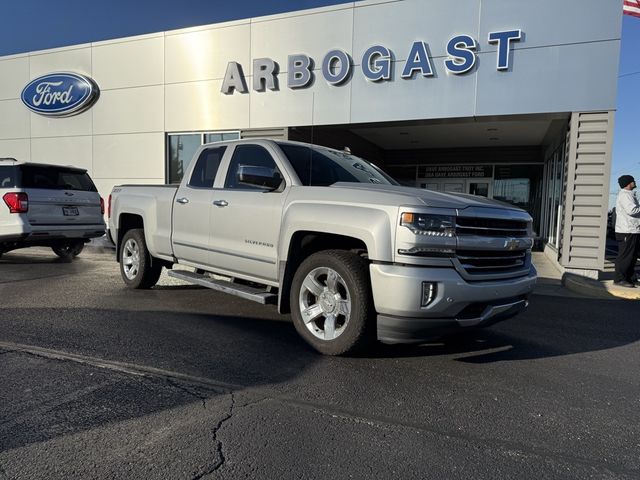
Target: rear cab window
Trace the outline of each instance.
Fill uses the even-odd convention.
[[[203,151],[200,155],[194,168],[188,186],[196,188],[212,188],[218,170],[226,148],[226,147],[209,148]]]
[[[20,168],[20,187],[24,188],[37,189],[70,190],[74,191],[97,192],[97,189],[92,181],[86,171],[72,168],[55,166],[23,165]]]

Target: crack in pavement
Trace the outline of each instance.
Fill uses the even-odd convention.
[[[201,394],[196,390],[192,390],[183,385],[182,385],[175,381],[169,378],[165,378],[165,381],[171,386],[189,395],[198,399],[202,402],[202,407],[206,410],[206,403],[207,397]]]
[[[227,460],[224,454],[222,441],[218,437],[218,433],[225,423],[231,419],[234,415],[235,404],[236,402],[234,393],[231,391],[229,395],[231,400],[229,411],[222,419],[221,418],[212,430],[213,439],[215,446],[215,451],[218,457],[217,461],[200,473],[193,476],[191,480],[198,480],[213,473],[221,468]]]
[[[637,470],[611,465],[568,452],[553,450],[544,446],[481,436],[466,432],[454,431],[435,425],[430,425],[379,415],[359,416],[349,409],[333,405],[328,406],[317,402],[295,399],[261,387],[257,388],[217,381],[211,379],[128,363],[100,359],[42,348],[4,342],[0,341],[0,348],[11,349],[16,353],[22,353],[51,360],[70,361],[138,376],[143,378],[170,379],[175,382],[185,382],[221,393],[230,394],[232,402],[229,412],[216,426],[213,430],[214,441],[220,458],[209,468],[191,479],[197,480],[218,470],[226,460],[223,453],[222,444],[218,439],[218,433],[222,426],[240,409],[256,403],[270,400],[310,411],[315,414],[324,415],[342,421],[348,421],[368,425],[374,428],[407,428],[446,438],[451,438],[508,451],[516,451],[594,468],[604,468],[619,475],[637,476]],[[260,396],[258,400],[237,406],[234,391]],[[176,385],[176,387],[202,400],[202,398],[193,392]]]

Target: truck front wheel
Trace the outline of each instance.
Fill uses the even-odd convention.
[[[148,289],[154,286],[159,279],[162,267],[161,263],[153,260],[147,248],[143,229],[132,229],[127,231],[122,239],[122,246],[120,250],[120,268],[122,277],[125,283],[129,288],[136,289]]]
[[[313,254],[302,262],[294,275],[290,298],[293,321],[297,332],[316,350],[326,355],[341,355],[360,349],[370,342],[372,335],[372,323],[369,318],[373,311],[367,261],[355,253],[342,250],[328,250]]]

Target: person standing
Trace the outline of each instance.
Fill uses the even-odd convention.
[[[621,189],[617,195],[616,210],[615,235],[618,242],[618,254],[615,263],[615,271],[614,284],[621,286],[634,288],[637,280],[635,273],[635,266],[640,248],[640,205],[634,191],[636,184],[634,178],[629,175],[622,175],[618,180]]]

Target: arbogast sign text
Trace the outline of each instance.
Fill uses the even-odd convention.
[[[444,65],[448,73],[459,75],[469,72],[474,68],[477,60],[476,53],[478,45],[475,39],[468,35],[458,35],[449,40],[446,51],[449,57],[444,60]],[[360,66],[363,75],[372,82],[391,81],[394,56],[390,49],[382,45],[373,45],[364,52]],[[321,73],[328,84],[337,86],[347,82],[351,75],[354,67],[351,57],[343,50],[335,49],[328,52],[322,60]],[[412,79],[417,76],[428,77],[435,76],[432,60],[429,55],[428,45],[422,41],[416,41],[411,46],[401,73],[401,79]],[[287,88],[298,89],[309,87],[314,81],[314,59],[304,54],[288,55],[287,64]],[[274,91],[279,89],[278,75],[280,68],[276,62],[269,58],[253,59],[253,68],[252,89],[260,92],[268,89]],[[516,29],[489,33],[487,42],[497,47],[497,71],[508,70],[510,66],[510,57],[511,43],[522,40],[522,30]],[[223,94],[245,93],[249,91],[244,73],[240,63],[232,61],[228,63],[221,90]]]

